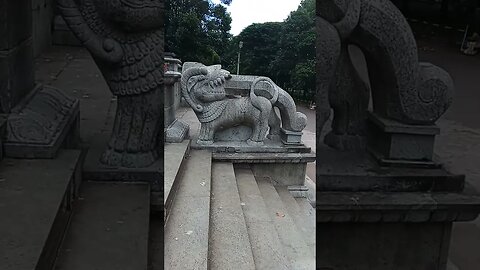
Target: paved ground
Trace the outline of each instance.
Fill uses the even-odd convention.
[[[438,123],[442,130],[442,134],[437,138],[436,153],[454,172],[467,174],[467,181],[480,191],[480,120],[478,116],[480,112],[480,56],[472,57],[463,56],[457,50],[443,44],[435,43],[431,39],[419,40],[420,47],[427,50],[420,50],[420,58],[441,66],[448,70],[456,81],[457,91],[455,102],[450,110]],[[79,99],[81,108],[81,135],[85,146],[91,143],[97,133],[107,127],[107,121],[112,121],[107,116],[109,112],[115,108],[114,104],[115,100],[110,93],[99,71],[86,51],[82,49],[69,47],[54,47],[49,51],[36,60],[37,81],[60,88],[68,94]],[[452,238],[451,259],[461,270],[480,270],[480,219],[474,222],[455,225]],[[305,133],[305,142],[315,148],[314,140],[315,128],[314,111],[301,107],[298,109],[308,115],[310,120]],[[309,167],[308,175],[314,176],[314,167]]]

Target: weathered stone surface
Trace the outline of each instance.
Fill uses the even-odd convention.
[[[210,216],[211,186],[211,153],[202,149],[201,151],[191,151],[191,157],[186,161],[185,173],[179,184],[178,191],[173,204],[171,212],[165,223],[165,235],[164,233],[165,249],[164,257],[165,263],[165,268],[174,270],[193,269],[205,270],[208,269],[208,247]]]
[[[172,143],[180,143],[189,136],[189,125],[177,119],[176,118],[176,110],[178,107],[180,102],[178,98],[181,74],[179,70],[182,62],[178,59],[174,58],[174,54],[168,53],[165,57],[165,81],[164,113],[165,139],[165,142]]]
[[[440,166],[433,161],[435,135],[439,134],[440,129],[434,125],[428,126],[409,125],[386,119],[374,114],[369,114],[369,123],[368,150],[378,159],[381,164],[390,165],[401,165],[433,167]]]
[[[190,142],[186,141],[181,143],[168,143],[165,145],[164,166],[165,173],[164,176],[164,192],[163,197],[164,215],[165,219],[168,215],[178,188],[181,177],[185,168],[186,159],[189,151]]]
[[[165,142],[170,143],[179,143],[188,138],[189,134],[189,125],[177,119],[166,129],[165,134]]]
[[[317,199],[316,203],[317,217],[317,224],[322,223],[375,223],[379,222],[388,223],[405,222],[403,223],[471,221],[477,218],[480,212],[480,197],[475,195],[456,193],[444,193],[440,192],[436,193],[412,192],[324,192],[317,190]]]
[[[53,269],[53,265],[57,256],[57,252],[64,236],[72,211],[73,201],[78,195],[77,190],[81,183],[80,150],[61,150],[56,159],[4,159],[0,164],[1,177],[0,186],[0,197],[2,201],[0,205],[0,214],[3,218],[0,224],[0,269],[7,270]]]
[[[317,181],[316,183],[317,191],[357,191],[412,192],[420,191],[427,192],[460,192],[464,189],[465,175],[456,175],[449,172],[442,168],[418,168],[396,167],[386,167],[379,165],[375,158],[365,152],[360,152],[352,153],[335,151],[324,146],[318,149],[319,153],[316,174]]]
[[[274,269],[283,270],[292,269],[279,238],[278,234],[274,227],[274,225],[256,181],[251,170],[247,168],[241,168],[235,167],[235,174],[240,198],[243,203],[242,208],[246,223],[252,251],[257,269]]]
[[[25,13],[30,13],[32,9],[32,1],[22,1],[0,0],[0,34],[2,37],[0,40],[0,51],[13,49],[22,42],[32,37],[32,16]]]
[[[447,223],[391,223],[387,224],[381,223],[325,223],[317,225],[318,237],[318,246],[317,269],[337,269],[382,270],[439,269],[445,269],[447,262],[451,228],[451,224]]]
[[[197,149],[208,149],[214,152],[237,153],[308,153],[311,149],[302,144],[298,145],[287,145],[283,144],[280,140],[269,139],[265,139],[262,145],[252,145],[247,142],[243,141],[220,141],[213,143],[215,144],[207,145],[199,144],[195,137],[192,143],[192,148]]]
[[[210,217],[209,256],[209,269],[227,269],[250,270],[257,269],[255,265],[247,229],[247,225],[245,219],[242,209],[242,204],[232,163],[212,163],[212,191]]]
[[[72,217],[71,222],[54,269],[64,270],[105,269],[103,270],[123,269],[128,270],[147,269],[148,259],[148,247],[150,204],[149,189],[147,184],[104,183],[95,183],[90,182],[82,184],[80,199],[75,205],[75,211]]]
[[[162,112],[164,63],[163,56],[164,45],[163,20],[164,1],[144,1],[136,0],[127,2],[119,0],[109,1],[88,0],[78,3],[72,0],[59,0],[59,9],[63,17],[73,32],[91,53],[104,76],[113,94],[118,96],[118,102],[117,113],[112,135],[107,148],[101,158],[101,162],[112,167],[125,167],[136,168],[147,167],[154,163],[159,157],[159,141],[162,128]]]
[[[0,113],[10,113],[13,108],[34,88],[33,50],[32,38],[27,39],[22,41],[14,47],[4,50],[0,50]]]
[[[100,158],[103,153],[102,148],[108,140],[109,132],[102,132],[97,134],[98,138],[91,144],[89,149],[86,154],[83,166],[83,175],[85,179],[92,181],[141,182],[146,182],[150,183],[152,192],[163,192],[163,160],[157,160],[152,164],[147,167],[142,168],[130,167],[122,167],[110,166],[100,162]]]
[[[325,138],[325,144],[340,150],[364,150],[366,143],[366,124],[369,95],[369,89],[360,77],[352,62],[349,50],[349,45],[354,45],[361,50],[365,58],[369,76],[369,83],[373,100],[373,111],[384,118],[393,119],[405,124],[430,125],[442,116],[451,104],[454,86],[452,79],[446,71],[427,63],[419,63],[416,43],[411,29],[400,11],[388,0],[365,1],[361,0],[348,1],[328,0],[317,2],[317,29],[319,33],[317,43],[318,73],[317,80],[319,113],[318,118],[318,127],[322,128],[329,116],[328,102],[335,113],[332,124],[332,131]]]
[[[66,24],[65,21],[61,15],[56,15],[53,20],[53,25],[52,42],[54,45],[69,46],[82,46],[81,42],[78,39],[71,31]]]
[[[300,132],[306,127],[306,116],[296,111],[295,104],[292,98],[282,89],[273,83],[271,79],[264,77],[258,77],[254,79],[250,76],[235,77],[235,82],[241,85],[250,84],[250,90],[248,96],[241,97],[227,96],[226,88],[227,82],[234,80],[228,71],[221,69],[220,65],[207,67],[202,64],[189,62],[184,64],[182,78],[182,94],[189,105],[194,109],[201,124],[201,129],[197,143],[203,145],[212,145],[215,141],[215,134],[219,131],[242,125],[251,127],[251,134],[245,135],[246,130],[239,133],[243,136],[249,136],[247,143],[255,146],[262,145],[268,135],[272,137],[280,137],[280,122],[285,130]],[[281,119],[275,111],[274,107],[279,108]],[[257,89],[259,84],[268,85]],[[243,140],[238,137],[236,141]]]
[[[32,93],[32,97],[24,104],[19,104],[8,116],[4,146],[6,156],[20,158],[55,158],[60,147],[75,148],[79,147],[80,142],[79,133],[79,101],[68,97],[59,90],[54,88],[40,86]]]
[[[281,200],[273,185],[269,181],[268,179],[256,177],[258,185],[266,206],[268,214],[272,220],[284,250],[286,258],[290,261],[291,269],[299,269],[309,270],[315,268],[315,254],[314,250],[310,248],[304,240],[300,231],[297,229],[292,217],[288,212],[286,207]]]

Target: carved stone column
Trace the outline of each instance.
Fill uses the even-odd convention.
[[[170,143],[174,143],[181,142],[188,137],[189,131],[189,125],[176,118],[176,109],[178,109],[179,103],[177,92],[180,84],[181,72],[180,74],[181,61],[175,58],[175,55],[171,53],[165,53],[165,68],[164,91],[165,95],[164,100],[164,110],[165,142]]]

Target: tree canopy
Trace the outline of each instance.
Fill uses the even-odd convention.
[[[184,61],[197,61],[208,65],[221,63],[228,70],[235,74],[237,67],[237,60],[239,49],[239,41],[244,42],[241,50],[240,73],[248,75],[260,75],[270,77],[280,86],[291,93],[295,97],[311,101],[315,92],[315,0],[303,0],[297,10],[292,12],[284,22],[271,22],[259,24],[253,24],[247,27],[237,36],[233,37],[230,33],[232,19],[226,8],[233,0],[223,0],[221,4],[215,4],[209,0],[167,0],[166,49],[175,53]]]
[[[231,28],[231,17],[224,5],[230,4],[232,0],[222,0],[222,4],[214,4],[213,2],[205,0],[166,0],[166,33],[165,37],[166,41],[165,47],[166,51],[174,52],[184,60],[189,61],[196,61],[208,64],[218,63],[225,52],[225,47],[230,41],[232,36],[229,32]]]

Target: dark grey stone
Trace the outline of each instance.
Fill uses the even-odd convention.
[[[53,0],[32,0],[32,19],[33,23],[32,30],[32,35],[34,42],[34,56],[37,57],[49,47],[52,43],[52,25],[54,14],[54,8],[57,2]]]
[[[69,97],[64,94],[59,90],[51,87],[38,86],[29,99],[17,106],[8,117],[4,145],[5,155],[9,157],[22,158],[55,158],[59,150],[62,146],[66,148],[76,148],[80,147],[79,131],[79,101]]]
[[[34,87],[33,51],[33,47],[32,38],[27,39],[22,41],[14,47],[6,50],[0,50],[0,113],[9,113]]]
[[[146,168],[158,161],[160,155],[159,151],[163,117],[162,113],[164,68],[164,33],[163,28],[164,18],[164,1],[131,1],[127,2],[119,0],[107,1],[88,0],[80,2],[72,0],[58,0],[58,7],[66,23],[73,32],[90,52],[98,65],[112,92],[118,99],[117,111],[111,138],[104,153],[101,157],[101,162],[107,166],[117,167]]]
[[[103,183],[95,183],[87,182],[82,185],[80,199],[76,202],[71,222],[54,269],[65,270],[103,269],[105,270],[122,269],[128,270],[147,269],[148,263],[149,209],[149,188],[147,184]]]
[[[322,40],[328,40],[328,46],[320,53],[338,58],[332,62],[318,63],[340,69],[345,65],[337,65],[342,62],[341,52],[347,45],[354,44],[363,52],[367,63],[372,95],[374,112],[382,116],[410,124],[432,124],[443,115],[452,102],[453,88],[453,81],[447,72],[431,64],[419,63],[418,59],[416,42],[408,23],[401,13],[390,0],[365,1],[361,0],[348,1],[327,0],[318,2],[317,15],[323,18],[320,22],[322,24],[320,36]],[[323,91],[327,91],[335,79],[342,82],[355,80],[355,73],[330,74],[326,72],[320,76],[325,76]],[[362,103],[362,99],[356,99],[350,102],[355,105]],[[333,89],[334,93],[341,94],[344,88]],[[347,100],[354,97],[351,93],[342,100]],[[347,117],[338,115],[334,117]]]
[[[195,137],[192,141],[192,149],[208,149],[214,152],[241,153],[300,153],[310,152],[311,149],[302,144],[287,145],[283,144],[280,140],[265,139],[262,145],[252,145],[245,141],[217,141],[210,145],[198,144]]]
[[[54,45],[71,46],[82,46],[81,42],[78,39],[70,30],[66,24],[62,16],[58,15],[54,17],[53,24],[52,42]]]
[[[369,123],[368,149],[382,164],[420,166],[437,166],[433,160],[435,135],[439,134],[440,130],[437,126],[433,125],[427,126],[423,126],[403,124],[396,121],[383,118],[375,114],[371,113],[369,116]]]
[[[317,223],[317,255],[316,259],[317,269],[327,270],[340,269],[373,270],[400,270],[425,269],[446,270],[451,229],[451,223],[392,223],[388,224],[380,223]]]
[[[3,218],[0,224],[0,269],[7,270],[53,269],[53,265],[55,261],[72,213],[73,201],[78,196],[77,192],[81,182],[80,150],[61,150],[56,159],[38,159],[34,160],[5,158],[0,164],[1,177],[0,184],[0,196],[2,200],[0,208],[0,214]]]
[[[364,152],[341,152],[333,150],[324,146],[316,149],[318,152],[316,176],[317,180],[316,185],[318,191],[350,191],[354,192],[358,191],[411,192],[419,191],[428,192],[460,192],[464,189],[465,175],[454,175],[442,168],[417,168],[395,167],[387,167],[379,165],[375,158]]]
[[[32,1],[22,1],[0,0],[0,36],[2,37],[0,40],[0,51],[4,51],[13,49],[26,40],[31,39],[32,35],[32,18],[31,14],[32,10]]]

